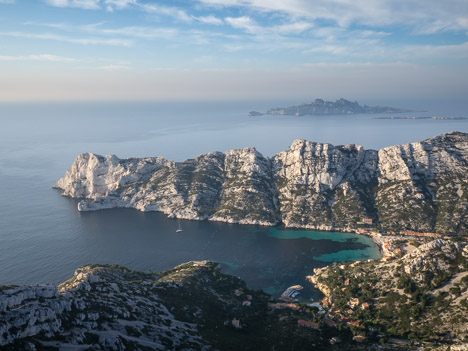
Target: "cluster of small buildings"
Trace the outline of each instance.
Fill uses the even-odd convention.
[[[366,225],[366,227],[356,229],[355,232],[357,234],[378,235],[379,234],[377,230],[371,228],[374,223],[372,218],[362,218],[360,222],[356,223],[362,225]],[[422,237],[439,238],[443,235],[436,233],[426,232],[404,231],[397,232],[393,231],[386,233],[389,235],[396,235],[415,236]]]
[[[425,237],[439,238],[443,236],[442,235],[437,233],[422,232],[406,231],[400,231],[400,235],[416,236]]]
[[[343,315],[340,311],[330,311],[327,315],[327,317],[323,320],[327,320],[331,321],[336,327],[336,321],[345,325],[346,326],[350,325],[358,327],[360,322],[348,316]],[[349,314],[352,314],[353,310],[350,310],[346,312]],[[332,326],[329,322],[327,325]]]
[[[382,260],[388,261],[389,260],[396,257],[400,257],[402,254],[402,250],[399,248],[395,247],[395,246],[391,240],[386,240],[383,242],[382,249],[383,256]]]

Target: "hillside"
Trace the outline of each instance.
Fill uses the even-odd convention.
[[[115,265],[88,265],[78,268],[73,277],[59,285],[25,286],[0,286],[0,349],[5,350],[275,350],[380,350],[443,350],[465,350],[468,346],[468,247],[455,242],[439,239],[425,244],[400,258],[391,261],[375,260],[337,265],[316,269],[309,280],[324,293],[325,297],[321,303],[300,303],[294,300],[277,300],[260,290],[251,290],[238,278],[221,273],[217,264],[209,261],[189,262],[163,272],[138,272]]]
[[[468,349],[468,247],[455,242],[438,239],[424,244],[400,258],[389,262],[377,260],[315,269],[309,280],[325,294],[324,302],[329,311],[327,315],[339,325],[351,318],[359,322],[352,327],[354,333],[376,341],[387,341],[395,338],[403,342],[410,340],[416,342],[435,343],[464,344]]]

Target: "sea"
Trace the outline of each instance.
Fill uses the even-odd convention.
[[[468,132],[468,119],[375,119],[384,115],[317,116],[271,116],[249,117],[248,111],[298,104],[302,101],[172,101],[168,102],[104,102],[0,103],[0,285],[59,283],[72,276],[77,267],[90,263],[114,263],[138,270],[160,271],[191,260],[214,260],[221,264],[223,272],[235,275],[245,280],[251,288],[264,290],[276,296],[290,285],[301,284],[305,288],[301,296],[304,300],[317,299],[319,294],[305,279],[315,268],[338,262],[379,258],[379,249],[370,238],[348,233],[327,233],[272,227],[241,225],[204,221],[178,221],[156,212],[143,213],[132,209],[114,209],[83,213],[77,212],[77,201],[63,196],[52,187],[71,165],[76,156],[81,153],[114,154],[121,158],[152,156],[161,156],[177,161],[195,157],[201,153],[253,146],[266,157],[287,149],[296,138],[335,144],[359,144],[368,149],[376,149],[391,145],[423,140],[438,134],[453,131]],[[409,108],[424,112],[405,113],[401,116],[417,116],[468,117],[468,104],[464,102],[407,101],[386,103],[391,107]],[[179,223],[183,231],[176,233]]]

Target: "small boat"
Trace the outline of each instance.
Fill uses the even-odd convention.
[[[183,231],[180,225],[180,224],[179,222],[179,226],[177,230],[176,229],[176,233],[178,233]]]

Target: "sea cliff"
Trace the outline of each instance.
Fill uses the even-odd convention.
[[[79,155],[65,175],[55,186],[63,191],[63,195],[81,199],[77,210],[87,211],[118,207],[135,208],[142,211],[159,211],[175,218],[222,221],[232,223],[270,225],[281,223],[288,227],[348,231],[358,228],[363,218],[369,218],[382,230],[408,230],[449,234],[460,234],[468,232],[468,133],[452,132],[418,142],[387,147],[379,150],[365,150],[362,146],[352,145],[337,146],[303,140],[295,140],[289,149],[270,158],[265,157],[253,148],[238,149],[225,152],[210,152],[182,162],[172,162],[161,157],[120,159],[114,155],[104,156],[88,153]]]

